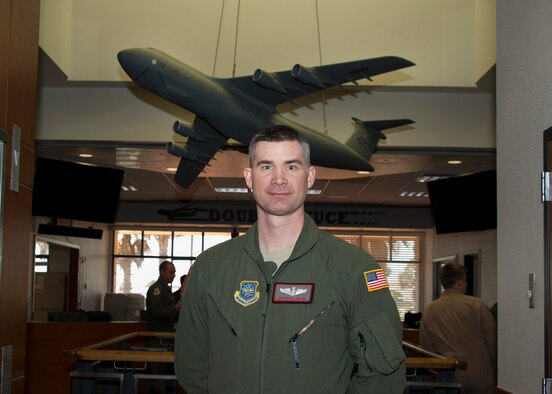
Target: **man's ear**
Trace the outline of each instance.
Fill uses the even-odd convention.
[[[308,170],[308,188],[310,188],[313,186],[316,176],[316,169],[314,166],[310,166]]]
[[[251,168],[245,168],[243,171],[244,176],[247,187],[250,189],[252,188],[251,172]]]

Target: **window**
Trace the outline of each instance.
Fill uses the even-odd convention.
[[[187,273],[198,254],[210,247],[231,238],[231,231],[225,232],[185,231],[133,229],[115,229],[114,234],[113,275],[113,293],[138,293],[145,296],[149,287],[156,281],[159,275],[159,264],[165,260],[171,260],[175,266],[177,278]],[[173,284],[175,291],[179,286],[179,281],[175,280]]]
[[[371,255],[381,266],[385,270],[391,293],[397,305],[401,319],[406,312],[418,312],[420,309],[420,283],[421,257],[420,253],[422,236],[417,234],[393,235],[367,235],[357,234],[335,233],[336,236],[352,244],[360,247]]]
[[[49,252],[49,246],[48,242],[41,240],[36,239],[35,244],[34,270],[35,273],[44,273],[48,272]]]
[[[149,287],[157,280],[159,274],[158,267],[163,260],[170,260],[175,264],[177,278],[187,273],[198,255],[208,248],[231,238],[231,232],[173,230],[118,229],[114,230],[113,283],[113,293],[139,293],[145,296]],[[378,233],[331,231],[335,236],[361,248],[373,256],[385,271],[391,293],[397,305],[400,316],[404,318],[406,312],[418,312],[420,308],[421,248],[423,238],[421,234],[415,233],[384,232]],[[175,290],[179,287],[177,279],[173,285]]]

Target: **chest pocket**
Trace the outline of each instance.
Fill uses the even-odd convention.
[[[355,338],[350,338],[359,345],[360,357],[364,359],[368,368],[379,373],[385,374],[389,374],[393,372],[403,363],[405,356],[401,342],[396,337],[394,329],[385,313],[381,313],[368,321],[359,325],[357,330],[353,330],[353,335],[359,335]]]
[[[215,309],[214,311],[210,311],[210,316],[210,323],[213,323],[213,318],[215,318],[211,313],[215,313],[219,315],[222,319],[228,326],[228,328],[234,336],[241,337],[243,330],[243,323],[238,314],[236,310],[236,306],[234,302],[228,299],[228,297],[222,297],[219,295],[209,292],[210,300]],[[216,324],[217,329],[222,329],[221,324]]]
[[[333,308],[334,310],[335,298],[333,294],[319,299],[317,303],[308,305],[301,313],[293,318],[292,323],[288,329],[287,334],[290,339],[294,336],[300,337],[300,336],[304,335],[321,321],[324,317],[324,315],[329,313]],[[296,308],[296,305],[291,306]]]

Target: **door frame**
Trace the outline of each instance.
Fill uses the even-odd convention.
[[[552,210],[550,206],[552,202],[548,201],[544,201],[545,183],[543,179],[543,197],[544,221],[543,219],[544,229],[544,299],[545,345],[544,366],[546,379],[552,378],[552,324],[551,320],[552,312],[551,308],[552,304],[551,299],[552,294],[551,289],[552,257]],[[552,126],[543,132],[543,172],[552,172]]]

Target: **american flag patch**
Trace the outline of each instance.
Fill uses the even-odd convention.
[[[374,270],[363,272],[367,287],[369,292],[389,287],[384,271],[382,268]]]

